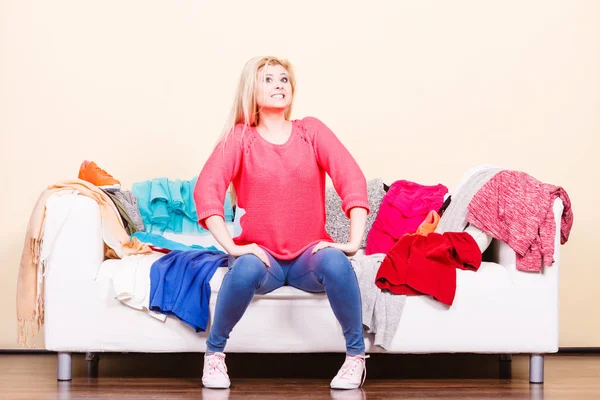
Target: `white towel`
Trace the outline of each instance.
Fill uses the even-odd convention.
[[[164,322],[168,316],[149,310],[150,294],[151,283],[150,278],[150,271],[153,263],[165,254],[153,253],[151,254],[129,255],[122,258],[119,262],[119,268],[116,269],[112,277],[112,284],[116,298],[126,305],[138,310],[145,310],[153,317]]]

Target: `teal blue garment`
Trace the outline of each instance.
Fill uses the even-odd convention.
[[[197,221],[197,213],[193,195],[197,180],[197,176],[188,181],[180,180],[170,180],[165,177],[157,178],[148,181],[133,183],[132,192],[138,199],[138,206],[147,232],[158,233],[170,232],[191,234],[202,233],[208,233],[208,231],[200,226]],[[233,221],[233,211],[229,196],[225,196],[224,213],[226,223]]]
[[[137,232],[131,235],[131,237],[135,237],[141,242],[157,247],[173,250],[187,251],[194,250],[212,250],[221,251],[214,246],[205,247],[197,245],[190,246],[177,242],[173,241],[162,236],[158,234],[151,233],[145,232]]]

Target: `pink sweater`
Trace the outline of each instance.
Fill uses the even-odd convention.
[[[564,206],[561,218],[560,244],[567,243],[573,223],[573,213],[569,196],[562,187],[546,184],[523,172],[509,170],[505,170],[498,173],[475,194],[468,207],[467,221],[497,239],[506,242],[516,253],[516,266],[518,270],[540,272],[543,266],[551,266],[554,261],[556,225],[554,220],[553,205],[555,198],[560,197]]]
[[[370,211],[367,195],[366,180],[356,161],[330,129],[316,118],[308,117],[301,120],[293,120],[291,137],[282,145],[270,143],[261,136],[254,127],[247,127],[242,135],[243,125],[239,123],[224,147],[219,144],[210,156],[199,175],[194,193],[199,224],[206,229],[205,219],[213,215],[224,215],[223,204],[228,185],[233,182],[237,197],[237,205],[246,211],[240,221],[242,233],[233,239],[237,245],[256,243],[277,258],[283,260],[293,259],[309,247],[321,241],[333,241],[325,229],[325,195],[326,173],[330,175],[335,188],[342,200],[342,209],[348,217],[352,207],[362,207]]]
[[[444,201],[444,196],[448,191],[447,187],[441,184],[433,186],[427,186],[405,180],[398,180],[392,184],[384,197],[375,221],[368,235],[367,244],[365,254],[369,255],[377,253],[387,254],[399,239],[406,234],[414,234],[418,228],[426,219],[429,212],[440,208]]]

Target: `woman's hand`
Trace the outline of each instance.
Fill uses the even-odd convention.
[[[320,242],[313,248],[312,253],[314,254],[318,251],[325,248],[329,247],[338,249],[345,253],[345,254],[349,256],[354,255],[358,250],[361,244],[345,243],[340,243],[324,242]]]
[[[313,249],[313,254],[322,249],[328,247],[339,249],[347,255],[352,256],[359,250],[365,229],[367,214],[367,209],[360,207],[355,207],[349,210],[350,218],[350,241],[346,243],[319,242]]]
[[[270,263],[266,253],[263,249],[253,242],[252,244],[246,245],[234,245],[228,252],[230,255],[236,258],[246,254],[252,254],[256,256],[268,267],[270,267]]]

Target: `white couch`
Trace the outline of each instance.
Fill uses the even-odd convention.
[[[103,260],[103,247],[99,209],[94,200],[78,195],[72,203],[65,197],[55,195],[48,201],[46,231],[60,230],[48,260],[45,278],[45,349],[58,352],[58,379],[71,380],[71,353],[83,352],[204,352],[208,332],[196,333],[173,316],[162,322],[150,317],[148,313],[130,308],[115,298],[111,286],[111,274],[119,268],[120,260]],[[408,297],[400,323],[388,353],[490,353],[503,355],[530,353],[530,383],[543,383],[543,354],[557,352],[559,340],[558,314],[559,308],[559,228],[562,203],[558,199],[553,206],[557,224],[555,264],[538,275],[515,270],[515,253],[505,244],[495,240],[486,254],[494,262],[484,262],[478,272],[458,270],[456,297],[453,305],[449,308],[427,296]],[[345,344],[341,329],[330,307],[325,294],[312,294],[290,287],[283,287],[268,294],[255,296],[246,313],[232,333],[225,352],[266,353],[293,353],[345,352]],[[211,281],[212,292],[210,308],[212,314],[222,280],[228,268],[219,268]],[[367,353],[385,352],[374,345],[371,334],[365,334]],[[217,244],[210,235],[196,237],[194,241],[200,245]],[[181,241],[190,244],[190,237],[182,237]],[[59,216],[68,213],[66,221]]]

